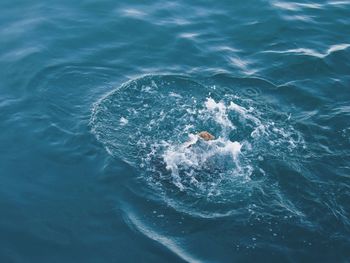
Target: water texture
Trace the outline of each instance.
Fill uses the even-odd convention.
[[[0,4],[2,12],[0,19],[0,207],[2,214],[0,221],[0,262],[349,262],[350,254],[350,1],[274,1],[270,0],[234,1],[13,1],[3,0]],[[215,136],[214,140],[205,142],[196,135],[205,129]]]

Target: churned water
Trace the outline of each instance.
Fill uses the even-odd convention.
[[[0,262],[350,262],[350,1],[277,1],[271,0],[231,1],[14,1],[2,0],[0,23],[0,173]],[[196,136],[203,129],[213,134],[215,139],[207,142]]]

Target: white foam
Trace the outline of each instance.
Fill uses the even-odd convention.
[[[245,108],[238,105],[231,101],[229,107],[229,109],[233,110],[243,115],[247,112],[247,108],[246,110]]]
[[[152,93],[152,87],[148,86],[142,86],[141,91],[144,92],[148,93]]]
[[[216,103],[215,100],[209,97],[209,99],[208,97],[205,103],[206,108],[209,110],[213,110],[218,109],[220,111],[225,111],[226,107],[223,102]]]
[[[174,92],[171,92],[170,91],[169,96],[174,97],[181,98],[183,97],[179,94]]]
[[[120,125],[124,126],[124,125],[128,124],[128,120],[126,118],[122,117],[120,119]]]
[[[224,145],[223,147],[218,147],[218,151],[219,151],[224,154],[228,152],[229,153],[230,153],[233,159],[236,159],[241,150],[242,145],[239,142],[223,141]]]
[[[191,177],[192,182],[196,183],[195,179],[192,175],[194,170],[200,170],[210,159],[215,157],[224,158],[227,156],[231,156],[231,162],[235,163],[240,152],[242,145],[238,142],[233,142],[221,137],[211,141],[205,141],[195,134],[190,134],[188,142],[178,145],[167,144],[167,148],[163,154],[163,158],[166,165],[166,169],[170,171],[173,177],[173,182],[180,190],[184,190],[183,184],[181,183],[183,174],[179,174],[181,169],[186,170],[186,175]]]
[[[227,115],[227,108],[223,102],[222,101],[218,102],[215,102],[215,100],[209,97],[205,102],[205,106],[207,110],[213,114],[214,114],[214,120],[223,127],[225,128],[229,128],[234,129],[235,127],[229,119]]]

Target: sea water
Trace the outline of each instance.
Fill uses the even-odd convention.
[[[0,262],[349,262],[350,255],[350,1],[287,1],[263,0],[241,1],[2,1],[0,5],[2,11],[0,19],[0,173],[0,206],[2,214],[0,222]],[[196,134],[206,130],[215,136],[215,140],[205,141]]]

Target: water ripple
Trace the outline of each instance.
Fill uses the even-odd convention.
[[[282,51],[272,50],[267,50],[262,53],[267,53],[286,54],[291,54],[302,55],[311,56],[319,58],[325,58],[330,55],[336,52],[347,50],[350,46],[350,44],[345,43],[343,44],[338,44],[332,45],[323,53],[321,53],[315,50],[307,48],[303,48],[291,49]]]

